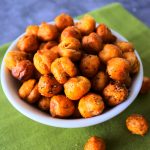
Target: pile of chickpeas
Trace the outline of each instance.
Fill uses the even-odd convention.
[[[132,79],[139,70],[139,62],[134,52],[134,47],[130,42],[120,41],[113,35],[111,31],[106,25],[101,23],[96,28],[96,22],[91,16],[86,15],[77,22],[75,23],[72,17],[67,14],[61,14],[55,18],[55,23],[51,24],[44,22],[39,25],[31,25],[27,27],[24,35],[18,40],[16,49],[7,53],[5,60],[6,65],[13,77],[17,79],[21,83],[21,87],[18,89],[18,93],[21,99],[35,106],[48,113],[53,117],[62,118],[87,118],[99,115],[104,112],[107,108],[114,107],[127,99],[129,91],[128,90],[132,83]]]

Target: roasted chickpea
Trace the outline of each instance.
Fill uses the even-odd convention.
[[[53,96],[51,99],[50,104],[50,112],[52,116],[53,117],[64,118],[68,117],[72,115],[75,109],[74,104],[73,102],[64,95],[55,95],[57,96]]]
[[[42,97],[39,101],[38,103],[38,107],[42,110],[45,111],[49,111],[50,109],[50,102],[51,98],[46,97]]]
[[[97,27],[96,32],[96,33],[102,38],[104,43],[111,43],[115,42],[117,38],[112,34],[110,29],[104,24],[101,24]]]
[[[119,104],[125,100],[126,100],[126,99],[128,95],[128,89],[124,86],[126,85],[116,82],[112,83],[111,83],[106,86],[103,91],[103,94],[106,101],[109,106],[115,106]]]
[[[67,27],[69,26],[73,26],[74,25],[73,18],[69,15],[65,13],[63,13],[61,14],[55,18],[55,23],[57,27],[59,30],[60,31],[61,31]]]
[[[48,41],[50,42],[43,43],[40,45],[40,49],[48,49],[48,50],[55,46],[57,46],[59,44],[55,41]]]
[[[59,52],[60,56],[69,57],[72,61],[76,61],[80,59],[81,57],[81,53],[80,49],[81,45],[79,40],[71,37],[67,38],[66,38],[58,45],[59,49]]]
[[[32,62],[31,64],[31,61],[27,60],[23,60],[19,62],[18,62],[16,66],[12,68],[12,73],[13,77],[14,77],[19,80],[21,81],[25,81],[31,78],[33,74],[34,70],[34,66]]]
[[[94,31],[95,29],[96,22],[95,21],[93,17],[89,15],[85,15],[84,17],[80,19],[80,21],[76,23],[76,26],[80,31],[82,35],[87,35]]]
[[[28,58],[28,54],[22,51],[15,50],[13,51],[8,52],[4,59],[6,66],[9,70],[13,70],[11,69],[14,68],[17,64],[19,62],[23,60],[29,59]]]
[[[128,77],[129,76],[130,66],[129,62],[125,59],[123,58],[119,58],[118,57],[110,59],[107,63],[107,70],[109,77],[115,80],[121,81],[121,82],[125,81]]]
[[[34,53],[38,50],[39,46],[39,42],[37,36],[33,35],[25,35],[19,39],[17,43],[18,50],[19,49],[22,51],[29,53]]]
[[[134,48],[132,43],[124,41],[118,41],[114,44],[117,45],[118,46],[118,48],[119,46],[123,53],[124,52],[130,52],[134,51]]]
[[[82,39],[82,45],[85,51],[91,54],[96,54],[101,50],[103,45],[102,40],[98,34],[94,32],[90,33],[88,36],[84,36]]]
[[[38,89],[42,96],[49,97],[51,97],[55,95],[56,94],[60,93],[62,90],[62,85],[58,83],[56,79],[52,76],[46,75],[42,76],[41,77],[39,80],[38,85]]]
[[[130,65],[131,68],[130,73],[135,74],[139,72],[140,66],[139,62],[134,52],[125,52],[124,54],[123,52],[123,57],[127,60],[129,61]]]
[[[51,24],[49,24],[45,22],[44,22],[39,26],[38,35],[39,39],[43,40],[41,41],[46,41],[55,40],[58,36],[58,31],[56,26]]]
[[[93,55],[89,55],[91,54],[87,55],[84,55],[80,62],[80,71],[81,71],[83,76],[90,77],[88,78],[92,77],[97,73],[100,66],[100,61],[98,57],[99,56]]]
[[[50,74],[51,72],[51,64],[57,57],[58,59],[58,53],[54,51],[45,49],[43,50],[38,50],[37,53],[36,52],[33,59],[35,68],[42,74]]]
[[[68,79],[68,77],[73,77],[77,74],[77,70],[75,66],[72,62],[68,57],[63,57],[55,59],[51,65],[51,71],[54,76],[59,83],[62,84],[66,83]]]
[[[148,132],[149,126],[148,122],[145,118],[145,117],[139,114],[133,114],[129,116],[126,120],[126,125],[129,131],[133,133],[131,134],[135,134],[143,136]]]
[[[122,52],[119,47],[116,46],[112,44],[106,44],[103,49],[103,50],[99,52],[99,57],[101,61],[102,59],[102,62],[106,63],[112,58],[118,57],[122,57]]]
[[[23,83],[19,90],[19,95],[22,99],[27,101],[29,103],[34,103],[38,101],[40,97],[40,94],[38,90],[38,86],[35,79],[30,79],[24,82]]]
[[[103,90],[106,85],[107,85],[108,81],[108,76],[105,72],[101,71],[97,73],[92,80],[92,89],[96,90],[94,91],[99,91]]]
[[[88,93],[88,94],[82,97],[79,102],[78,108],[80,113],[81,113],[82,117],[87,118],[88,118],[101,114],[103,112],[105,105],[104,107],[104,103],[101,96],[93,93]]]
[[[71,37],[75,38],[79,40],[82,38],[81,35],[80,31],[77,27],[73,26],[70,26],[66,28],[62,31],[61,36],[61,41],[62,41],[66,38]]]
[[[74,100],[78,100],[90,90],[91,86],[91,85],[90,81],[86,78],[82,76],[76,76],[78,77],[70,78],[64,85],[64,90],[65,94],[69,99]]]
[[[106,146],[105,142],[102,138],[95,136],[91,136],[93,137],[90,137],[84,147],[84,150],[106,150]]]
[[[140,94],[145,94],[149,92],[150,90],[150,78],[145,76],[143,79],[142,88],[141,86]]]
[[[38,34],[39,26],[37,25],[29,25],[26,29],[26,34],[29,35],[33,35],[37,36]]]

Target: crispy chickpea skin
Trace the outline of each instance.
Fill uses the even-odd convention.
[[[102,138],[95,136],[91,136],[93,137],[90,137],[84,147],[84,150],[106,150],[106,146],[105,142]]]
[[[139,62],[134,52],[125,52],[124,54],[123,52],[123,57],[127,60],[129,61],[131,68],[130,73],[135,74],[139,72],[140,66]]]
[[[59,83],[62,84],[66,83],[69,77],[73,77],[77,74],[77,70],[75,66],[72,62],[68,57],[63,57],[55,59],[51,65],[51,71],[54,76]]]
[[[49,111],[50,109],[50,102],[51,98],[46,97],[42,97],[39,101],[38,103],[38,107],[42,110],[45,111]]]
[[[62,41],[66,38],[71,37],[75,38],[79,40],[82,38],[81,35],[80,31],[77,27],[73,26],[70,26],[66,28],[62,31],[61,36],[61,41]]]
[[[51,64],[57,57],[58,59],[58,54],[57,52],[45,49],[43,50],[38,50],[35,54],[33,60],[35,68],[42,74],[50,74],[51,72]]]
[[[80,59],[81,57],[81,50],[80,52],[81,45],[80,41],[78,39],[71,37],[67,38],[66,38],[58,45],[59,49],[59,54],[60,56],[69,57],[72,61],[76,61]]]
[[[69,99],[74,100],[78,100],[90,90],[91,86],[91,85],[90,81],[86,78],[82,76],[79,76],[71,78],[64,84],[64,90],[65,94]]]
[[[88,118],[101,114],[103,112],[105,105],[104,107],[104,103],[101,96],[93,93],[88,93],[88,94],[81,98],[79,102],[78,108],[80,113],[81,113],[82,117],[87,118]]]
[[[38,90],[38,86],[35,79],[30,79],[24,82],[23,83],[20,88],[19,91],[19,95],[22,99],[27,101],[27,102],[32,104],[33,103],[37,102],[39,100],[40,96],[40,94]]]
[[[41,44],[39,49],[48,49],[49,50],[53,47],[58,45],[59,44],[55,41],[48,41],[50,42],[43,43]]]
[[[117,45],[118,46],[118,48],[119,46],[123,53],[124,52],[130,52],[134,51],[134,48],[132,43],[124,41],[118,41],[114,44]]]
[[[87,35],[94,31],[95,29],[96,22],[95,21],[93,17],[89,15],[85,15],[84,17],[83,15],[83,19],[82,17],[79,22],[77,22],[75,26],[79,29],[82,35]]]
[[[88,78],[92,77],[97,73],[100,66],[100,61],[98,57],[99,56],[93,55],[84,55],[80,62],[80,66],[78,67],[80,67],[80,71],[81,71],[83,76],[90,77]]]
[[[148,132],[149,126],[148,122],[145,118],[145,117],[139,114],[134,114],[130,115],[126,120],[126,124],[127,128],[131,133],[132,131],[132,134],[135,134],[143,136]]]
[[[87,36],[84,36],[82,39],[82,45],[85,51],[88,53],[92,54],[96,54],[101,50],[103,45],[101,37],[96,33],[93,32],[91,33]]]
[[[29,59],[28,58],[28,54],[22,51],[15,50],[13,51],[8,52],[4,59],[6,66],[9,70],[13,70],[11,69],[14,68],[17,64],[19,62],[23,60]]]
[[[25,35],[19,39],[17,43],[18,50],[19,49],[22,51],[29,53],[34,53],[38,50],[39,46],[39,42],[37,36],[33,35]]]
[[[105,72],[101,71],[97,73],[92,80],[91,84],[92,82],[92,89],[96,91],[100,91],[103,90],[106,85],[107,85],[108,81],[108,76]]]
[[[150,78],[145,76],[143,79],[142,88],[141,86],[140,94],[145,94],[149,92],[150,90]]]
[[[64,95],[55,95],[57,96],[53,96],[51,99],[50,104],[50,112],[52,116],[53,117],[64,118],[68,117],[72,115],[75,109],[74,103]]]
[[[55,18],[55,23],[57,27],[59,30],[60,31],[61,31],[67,27],[69,26],[73,26],[74,25],[73,18],[69,15],[65,13],[63,13],[61,14]]]
[[[38,35],[39,39],[43,40],[41,41],[46,41],[55,40],[58,36],[58,30],[56,26],[51,24],[49,24],[45,22],[44,22],[39,26]]]
[[[18,62],[16,66],[12,68],[12,73],[13,77],[23,82],[24,81],[25,81],[31,78],[33,74],[34,70],[34,66],[32,62],[28,60],[21,60],[23,61]]]
[[[116,83],[111,83],[106,86],[103,91],[103,94],[106,101],[109,106],[115,106],[119,104],[125,100],[126,100],[126,99],[128,95],[128,89],[125,87],[126,86],[120,83],[114,82]]]
[[[39,80],[38,85],[38,89],[41,95],[47,97],[51,97],[55,95],[56,94],[60,93],[62,90],[62,85],[58,83],[56,79],[52,76],[46,75],[42,76],[41,77]]]
[[[106,44],[103,49],[103,50],[99,52],[99,56],[100,60],[104,63],[106,63],[112,58],[118,57],[122,57],[122,52],[119,47],[115,46],[117,45],[110,44]]]
[[[29,25],[26,29],[26,34],[29,35],[36,35],[37,37],[38,33],[39,27],[38,25]]]
[[[119,58],[118,57],[110,59],[107,63],[107,70],[109,77],[115,80],[121,81],[121,82],[125,81],[128,77],[129,76],[130,66],[129,62],[125,59],[123,58]]]
[[[110,29],[104,24],[101,24],[97,27],[96,32],[96,33],[102,38],[104,43],[111,43],[115,42],[117,38],[112,34]]]

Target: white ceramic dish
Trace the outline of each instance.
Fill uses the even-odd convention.
[[[43,112],[25,102],[26,101],[21,100],[19,96],[18,96],[16,80],[12,77],[5,65],[4,61],[2,61],[1,70],[1,82],[3,90],[9,101],[16,109],[24,115],[33,120],[46,125],[58,127],[67,128],[76,128],[89,126],[98,124],[108,120],[116,116],[126,109],[135,99],[139,92],[142,84],[143,76],[143,69],[141,60],[136,50],[135,52],[137,57],[140,63],[140,69],[139,73],[135,76],[134,80],[130,89],[130,92],[128,97],[127,100],[122,103],[98,116],[93,117],[91,118],[83,119],[85,118],[79,119],[64,119],[52,118],[50,115]],[[17,38],[10,46],[6,52],[4,58],[8,52],[13,50],[16,46],[16,44],[18,40],[23,34]],[[127,41],[125,38],[115,31],[113,29],[112,32],[119,40]],[[49,22],[52,23],[54,22]]]

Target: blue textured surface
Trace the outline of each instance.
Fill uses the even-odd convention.
[[[0,0],[0,45],[13,40],[24,31],[26,27],[30,24],[40,24],[40,22],[45,21],[49,21],[53,20],[56,16],[62,12],[64,12],[68,13],[74,17],[78,15],[80,15],[84,13],[103,6],[113,2],[119,2],[128,10],[147,25],[150,26],[150,18],[149,20],[150,11],[149,6],[150,8],[150,0],[116,0],[118,1],[110,0]]]

